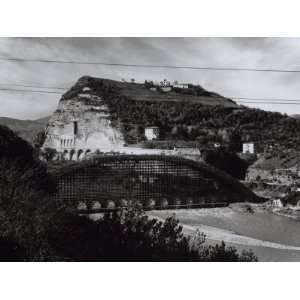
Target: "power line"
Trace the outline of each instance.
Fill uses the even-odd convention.
[[[235,101],[238,102],[240,104],[246,103],[259,104],[270,104],[274,105],[272,104],[279,105],[300,105],[300,102],[298,103],[284,102],[286,103],[282,102],[262,102],[246,101]]]
[[[237,101],[242,101],[246,100],[247,102],[247,100],[254,101],[278,101],[295,102],[300,102],[300,99],[293,99],[277,98],[256,98],[240,97],[229,97],[227,98],[233,99]]]
[[[19,92],[17,91],[24,92],[22,91],[29,92],[35,92],[40,93],[47,92],[49,91],[33,90],[20,90],[8,88],[1,88],[1,86],[13,86],[28,87],[42,89],[50,89],[67,90],[67,88],[61,87],[55,87],[43,86],[27,84],[20,84],[4,83],[0,83],[0,90],[9,91],[14,91]],[[259,98],[239,97],[225,97],[228,98],[233,99],[239,102],[246,100],[255,101],[276,101],[295,102],[300,102],[300,99],[296,99],[276,98]],[[60,94],[59,92],[49,92],[51,93],[55,93]],[[261,102],[256,102],[259,103]]]
[[[300,105],[300,99],[287,99],[281,98],[283,99],[270,98],[266,99],[260,98],[232,97],[227,97],[224,99],[235,99],[235,101],[241,104],[245,103],[260,104],[269,104],[290,105]],[[63,94],[61,92],[53,91],[38,90],[26,89],[0,88],[0,91],[8,92],[35,93],[55,94],[59,95]],[[46,87],[29,85],[17,84],[9,84],[11,85],[27,87],[45,88],[48,89],[65,89],[66,88]],[[157,97],[147,97],[147,99],[157,99]],[[246,100],[251,100],[249,101],[244,101]]]
[[[255,68],[231,67],[219,67],[197,66],[187,66],[165,65],[139,64],[110,63],[108,62],[96,62],[69,60],[62,60],[40,59],[14,58],[8,58],[0,57],[0,60],[4,61],[27,62],[47,63],[66,64],[89,65],[117,66],[122,67],[146,68],[182,69],[200,70],[219,71],[228,71],[251,72],[263,72],[296,73],[300,73],[300,70],[287,69],[267,68],[263,69]]]
[[[67,88],[59,87],[40,86],[36,85],[26,84],[21,84],[5,83],[0,83],[0,86],[16,86],[33,88],[50,89],[67,90]]]
[[[277,104],[282,105],[300,105],[300,101],[299,103],[283,102],[262,102],[246,101],[235,101],[240,104],[246,103],[261,104],[272,104],[272,105],[274,104],[279,105]]]
[[[50,91],[37,90],[21,89],[14,89],[4,88],[0,88],[0,91],[4,91],[21,92],[38,93],[54,94],[58,94],[61,95],[61,93],[60,92]]]

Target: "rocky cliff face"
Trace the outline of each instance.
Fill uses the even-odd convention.
[[[191,130],[191,126],[187,126],[190,117],[182,115],[183,108],[192,113],[204,107],[223,107],[230,110],[239,107],[233,101],[211,92],[205,90],[199,86],[195,86],[186,91],[174,89],[168,92],[159,90],[153,91],[145,84],[122,82],[85,76],[80,78],[74,86],[63,95],[59,102],[57,110],[53,114],[48,124],[46,132],[46,140],[42,148],[52,148],[63,154],[68,159],[79,159],[88,153],[97,151],[104,152],[112,151],[131,154],[137,153],[137,149],[130,149],[123,144],[134,144],[145,140],[144,129],[150,126],[157,126],[160,130],[160,138],[164,139],[168,137],[178,139],[185,137],[184,133]],[[195,122],[201,117],[194,116]],[[146,153],[139,148],[139,152]]]
[[[161,129],[162,135],[171,134],[172,129],[167,120],[162,121],[162,115],[170,112],[171,108],[177,105],[179,110],[184,103],[196,106],[213,106],[222,105],[228,108],[236,108],[237,106],[233,101],[216,94],[208,92],[202,89],[195,94],[184,94],[174,91],[168,93],[152,91],[143,84],[121,82],[105,79],[84,76],[68,91],[60,99],[57,109],[50,118],[46,132],[46,138],[43,148],[53,148],[64,154],[67,159],[79,159],[88,153],[97,151],[104,152],[114,151],[118,152],[135,153],[137,149],[129,149],[123,145],[133,143],[145,139],[144,128],[148,126],[157,126]]]
[[[105,152],[112,151],[116,151],[123,146],[124,142],[123,136],[117,126],[113,127],[109,118],[110,114],[108,108],[101,97],[92,94],[91,89],[87,86],[82,86],[80,93],[71,96],[67,98],[62,98],[59,103],[57,109],[50,118],[46,131],[46,138],[43,148],[53,148],[67,156],[71,154],[75,158],[79,158],[85,154],[90,152],[101,151]]]

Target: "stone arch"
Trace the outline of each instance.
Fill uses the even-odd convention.
[[[91,153],[91,150],[90,149],[86,149],[84,154],[85,156],[90,153]]]
[[[124,198],[122,198],[119,202],[119,206],[122,207],[127,207],[128,205],[128,201]]]
[[[77,152],[77,160],[80,160],[82,158],[84,151],[81,149],[80,148]]]
[[[106,207],[108,209],[114,209],[116,206],[115,202],[111,200],[109,200],[108,202],[107,200]]]
[[[64,150],[63,153],[63,159],[65,159],[66,160],[68,156],[68,150]]]
[[[71,149],[69,153],[69,158],[71,161],[73,157],[76,152],[74,149]]]
[[[77,209],[80,210],[87,210],[87,206],[86,203],[82,202],[79,202],[77,206]]]
[[[96,210],[97,209],[101,209],[102,206],[100,202],[98,201],[94,201],[92,204],[92,209]]]
[[[160,203],[162,209],[166,209],[167,208],[169,203],[168,202],[167,198],[162,198],[161,202]]]
[[[147,209],[154,209],[156,204],[155,200],[153,198],[149,198],[151,199],[148,199],[146,206]]]
[[[186,203],[188,208],[192,208],[194,203],[194,199],[192,197],[188,197],[187,200],[187,202]]]
[[[175,197],[174,202],[175,207],[180,207],[182,203],[181,199],[179,197]]]

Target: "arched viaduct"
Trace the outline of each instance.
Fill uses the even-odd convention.
[[[99,211],[128,205],[133,202],[137,203],[145,209],[193,207],[225,205],[232,202],[253,201],[258,201],[258,197],[249,190],[238,181],[227,174],[205,164],[177,157],[154,155],[114,155],[100,157],[72,164],[53,173],[57,186],[56,199],[67,203],[71,206],[82,211]]]

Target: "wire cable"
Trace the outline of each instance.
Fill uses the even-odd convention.
[[[69,60],[62,60],[40,59],[36,59],[20,58],[0,57],[1,62],[2,61],[29,62],[46,63],[65,64],[88,65],[95,65],[112,66],[125,67],[144,68],[148,68],[181,69],[202,70],[217,71],[227,71],[250,72],[266,72],[289,73],[300,73],[300,70],[289,69],[269,68],[265,68],[261,69],[257,68],[235,67],[220,67],[198,66],[187,66],[165,65],[139,64],[110,63],[108,62],[96,62]]]
[[[226,99],[233,99],[237,102],[241,104],[245,103],[260,104],[270,104],[291,105],[300,105],[300,99],[295,99],[273,98],[260,98],[238,97],[224,97],[225,100]],[[0,87],[0,91],[6,92],[35,93],[40,93],[61,95],[63,93],[56,91],[37,90],[29,89],[22,89],[8,88],[4,88]],[[12,85],[26,87],[32,87],[50,89],[61,89],[66,90],[66,88],[56,87],[48,87],[35,85],[11,84],[0,84],[1,85]],[[148,97],[146,98],[151,100],[152,99],[156,101],[157,97]]]

